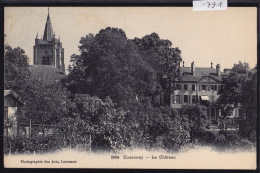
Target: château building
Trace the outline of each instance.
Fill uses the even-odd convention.
[[[185,67],[183,61],[183,67],[180,67],[181,79],[177,80],[175,85],[175,90],[171,96],[171,107],[179,109],[184,104],[199,104],[203,105],[207,107],[208,118],[211,120],[218,120],[218,118],[221,114],[221,108],[216,105],[216,101],[219,97],[219,91],[224,85],[222,82],[224,76],[226,76],[226,73],[224,73],[220,70],[220,66],[218,63],[214,69],[213,67],[213,63],[211,63],[211,67],[196,67],[194,62],[191,63],[191,67]],[[238,116],[238,109],[235,109],[232,116]]]

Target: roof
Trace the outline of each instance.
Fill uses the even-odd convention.
[[[9,96],[18,103],[18,104],[23,105],[23,103],[20,96],[13,91],[11,90],[4,90],[4,97]]]
[[[52,65],[31,65],[30,64],[29,69],[31,73],[31,77],[30,78],[34,80],[44,80],[50,83],[54,82],[59,81],[63,78],[67,76],[62,72]]]
[[[215,68],[205,67],[195,67],[195,76],[192,75],[191,71],[191,67],[181,67],[180,70],[181,77],[181,81],[198,81],[201,77],[206,76],[210,76],[215,79],[221,81],[222,81],[223,76],[225,76],[225,73],[221,72],[220,71],[220,76],[217,75],[216,70]]]
[[[43,40],[51,41],[53,37],[53,31],[51,22],[49,14],[49,10],[48,8],[48,13],[47,20],[45,26],[44,35],[43,36]]]

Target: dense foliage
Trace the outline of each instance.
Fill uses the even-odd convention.
[[[54,124],[60,121],[60,120],[67,112],[67,106],[70,105],[70,101],[68,97],[70,93],[59,83],[46,84],[45,81],[32,80],[27,82],[25,90],[20,95],[24,101],[24,106],[21,107],[21,113],[19,117],[19,121],[29,123],[29,119],[31,119],[32,123],[37,124]]]
[[[180,50],[177,48],[171,48],[172,43],[168,40],[161,40],[157,34],[152,34],[139,39],[129,40],[123,30],[115,28],[102,29],[97,35],[88,34],[85,38],[81,38],[79,47],[81,55],[71,55],[72,66],[70,66],[67,84],[68,89],[73,93],[78,93],[95,95],[103,99],[107,96],[109,96],[120,106],[124,108],[130,109],[131,105],[136,104],[136,97],[146,97],[154,102],[155,97],[166,91],[169,87],[162,81],[163,77],[173,81],[174,74],[181,59],[180,54]]]
[[[9,90],[11,89],[19,92],[20,91],[23,89],[24,89],[24,87],[29,78],[30,74],[29,69],[28,58],[25,54],[24,50],[18,47],[13,49],[9,45],[5,45],[4,50],[4,89]]]
[[[191,137],[191,141],[194,141],[194,138],[198,137],[204,134],[206,130],[207,120],[207,108],[204,106],[193,104],[186,104],[182,106],[181,111],[182,121],[185,126],[185,128],[189,130]]]
[[[243,63],[239,62],[239,64],[234,65],[229,74],[223,79],[223,83],[226,84],[224,88],[220,90],[220,97],[218,102],[224,109],[224,116],[228,116],[234,108],[240,108],[239,117],[239,122],[241,135],[244,137],[250,138],[255,141],[256,128],[257,106],[257,68],[250,69],[247,63]]]

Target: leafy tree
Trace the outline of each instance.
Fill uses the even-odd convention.
[[[125,136],[126,131],[127,133],[126,127],[123,122],[126,112],[119,108],[115,108],[115,105],[108,96],[104,101],[96,97],[91,97],[85,94],[76,94],[72,96],[72,103],[69,108],[69,112],[67,116],[62,118],[62,119],[56,126],[58,134],[62,134],[65,145],[75,145],[85,143],[85,147],[90,147],[91,149],[95,149],[102,150],[111,149],[115,150],[125,148],[128,144],[127,138]]]
[[[257,115],[257,67],[256,67],[251,71],[249,73],[248,78],[246,82],[242,85],[241,90],[241,109],[242,111],[240,117],[240,129],[242,136],[251,138],[249,139],[255,142],[256,138],[256,131],[257,125],[256,127]]]
[[[6,89],[10,89],[18,91],[22,90],[26,83],[29,78],[30,74],[29,69],[28,58],[25,54],[24,50],[18,47],[13,49],[9,45],[5,45],[4,50],[4,88]]]
[[[190,136],[189,133],[184,127],[179,116],[177,114],[172,108],[168,107],[159,107],[161,108],[156,108],[152,111],[150,110],[146,121],[147,121],[144,131],[144,136],[146,136],[148,140],[148,146],[159,147],[168,150],[179,150],[180,148],[185,146],[189,141]]]
[[[239,62],[239,64],[235,65],[227,76],[223,78],[223,82],[224,86],[225,87],[221,88],[219,92],[220,96],[218,100],[218,104],[222,107],[224,108],[223,116],[225,117],[229,115],[232,111],[234,108],[238,107],[242,100],[241,96],[241,92],[242,86],[248,79],[251,74],[249,70],[250,70],[248,64]]]
[[[166,80],[162,76],[168,75],[167,80],[173,78],[176,70],[174,70],[180,60],[180,51],[176,48],[171,48],[171,42],[167,40],[161,40],[156,33],[146,37],[149,41],[150,37],[153,41],[152,45],[146,45],[145,37],[142,39],[128,40],[123,30],[115,28],[107,28],[102,30],[95,36],[91,34],[81,39],[79,48],[82,54],[78,55],[72,55],[70,60],[74,63],[69,68],[69,75],[66,83],[69,90],[73,93],[90,93],[103,99],[107,96],[109,96],[120,106],[124,108],[130,109],[131,105],[136,103],[136,97],[146,97],[150,99],[154,99],[154,95],[160,93],[163,83],[159,80]]]
[[[182,59],[180,53],[181,55],[181,51],[177,48],[179,47],[173,48],[172,46],[172,42],[168,40],[164,40],[159,37],[157,33],[152,33],[152,34],[144,36],[144,37],[140,39],[135,37],[134,41],[137,46],[138,44],[138,48],[141,50],[144,61],[148,63],[156,72],[157,78],[156,77],[157,87],[157,92],[153,92],[153,98],[159,93],[161,92],[165,94],[165,100],[167,105],[170,105],[170,93],[172,93],[173,89],[173,84],[176,79],[180,77],[179,74],[179,65]]]
[[[224,116],[229,116],[233,109],[239,107],[240,109],[239,117],[240,121],[240,131],[243,137],[249,137],[251,133],[256,130],[256,124],[257,96],[257,68],[250,69],[247,63],[243,63],[239,62],[239,64],[237,64],[232,68],[230,72],[223,80],[225,87],[220,90],[220,97],[218,100],[218,104],[224,108]]]
[[[21,95],[24,101],[24,105],[21,109],[22,113],[18,118],[18,122],[24,122],[29,123],[29,119],[31,119],[32,123],[36,124],[40,124],[44,134],[43,124],[53,124],[59,122],[62,117],[66,114],[67,109],[67,105],[70,104],[70,100],[68,98],[69,92],[59,83],[47,84],[43,81],[37,81],[29,80],[26,85],[26,89]]]
[[[192,104],[183,104],[181,110],[181,114],[183,119],[182,122],[185,126],[185,127],[190,133],[191,141],[193,142],[196,136],[200,136],[204,133],[205,133],[207,118],[207,110],[205,106]]]

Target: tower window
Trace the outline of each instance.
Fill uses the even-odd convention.
[[[50,57],[48,56],[43,56],[42,63],[44,65],[50,65]]]

